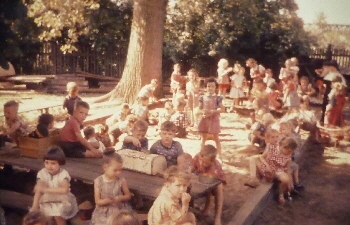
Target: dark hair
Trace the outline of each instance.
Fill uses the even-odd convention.
[[[201,156],[216,155],[217,153],[217,148],[216,148],[212,145],[205,145],[201,148],[200,153]]]
[[[133,130],[136,129],[140,130],[141,131],[146,131],[148,130],[148,126],[147,122],[146,122],[142,120],[139,120],[135,122],[133,126]]]
[[[298,146],[297,142],[292,138],[288,137],[285,137],[281,139],[279,143],[280,146],[285,148],[295,150]]]
[[[179,182],[183,184],[189,185],[190,183],[191,175],[188,173],[179,169],[178,166],[172,165],[174,166],[171,166],[167,169],[166,170],[164,174],[165,182],[168,183],[172,183],[176,180],[174,179],[178,179]]]
[[[43,213],[39,211],[32,211],[30,212],[24,216],[23,221],[23,225],[34,225],[38,223],[44,223],[48,220],[47,219]]]
[[[74,110],[80,107],[87,108],[85,109],[90,109],[90,107],[88,103],[84,101],[76,101],[75,105],[74,106]]]
[[[206,79],[205,83],[205,87],[206,87],[208,83],[215,83],[216,88],[218,88],[218,84],[217,80],[213,77],[208,77],[210,78]]]
[[[61,148],[57,147],[53,147],[48,150],[47,151],[43,157],[43,161],[48,160],[58,161],[59,165],[65,165],[66,162],[65,155]]]
[[[141,225],[141,223],[137,217],[136,213],[131,210],[121,210],[116,213],[112,215],[111,215],[107,221],[107,225]]]
[[[38,119],[38,123],[41,124],[43,124],[47,126],[53,122],[54,120],[54,116],[52,114],[46,113],[41,115],[40,115]]]
[[[176,126],[173,122],[169,121],[166,121],[162,123],[161,126],[161,130],[164,131],[168,131],[175,132],[177,131],[177,127]]]
[[[17,107],[19,107],[19,103],[13,100],[9,100],[11,101],[7,101],[4,105],[4,107],[7,107],[5,108],[10,107],[14,107],[12,106]]]
[[[88,127],[85,127],[83,131],[84,135],[86,138],[90,138],[95,132],[95,131],[94,127],[90,126],[86,126]]]
[[[119,163],[123,163],[122,157],[115,151],[116,150],[112,148],[108,148],[103,152],[103,156],[102,158],[103,164],[108,164],[113,160],[114,160]]]

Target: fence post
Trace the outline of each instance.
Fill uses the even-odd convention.
[[[332,60],[332,46],[333,45],[329,44],[326,51],[326,60],[328,61]]]
[[[57,44],[53,42],[50,42],[51,52],[51,57],[53,65],[51,73],[52,71],[52,74],[57,75]]]

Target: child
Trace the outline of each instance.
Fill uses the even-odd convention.
[[[275,83],[276,82],[274,78],[273,77],[273,73],[271,69],[266,69],[265,73],[265,77],[263,78],[263,82],[265,83],[267,87],[269,87],[271,83]]]
[[[173,138],[175,137],[177,128],[176,129],[176,125],[172,122],[168,121],[165,121],[161,126],[160,134],[161,140],[156,141],[152,146],[150,149],[150,153],[155,154],[163,155],[166,159],[168,167],[172,165],[176,165],[177,163],[178,157],[184,153],[182,147],[182,146],[178,141],[174,141]]]
[[[107,222],[107,225],[141,225],[141,223],[137,217],[137,214],[130,210],[120,210],[119,212],[110,216]]]
[[[38,138],[47,137],[49,136],[49,132],[54,126],[54,116],[50,114],[46,113],[41,115],[40,115],[38,120],[38,124],[35,131],[31,132],[29,135],[29,137],[34,138]]]
[[[186,225],[195,225],[196,223],[194,214],[188,211],[191,197],[186,191],[190,182],[190,174],[187,173],[180,170],[175,166],[171,166],[171,167],[167,169],[164,176],[165,178],[165,183],[158,197],[157,197],[148,213],[148,225],[163,225],[167,224]]]
[[[290,76],[286,78],[286,84],[284,87],[283,93],[284,99],[283,98],[284,107],[286,107],[290,110],[297,108],[300,106],[300,100],[297,91],[297,86],[295,82],[295,80],[293,76]]]
[[[126,117],[130,114],[130,108],[128,104],[127,103],[123,103],[121,106],[121,110],[119,110],[110,117],[107,120],[106,118],[106,123],[111,129],[119,122],[125,121]]]
[[[218,72],[218,77],[217,81],[218,85],[219,95],[223,97],[224,98],[226,97],[227,89],[229,89],[230,88],[229,73],[233,71],[232,67],[228,67],[228,63],[227,59],[223,59],[223,58],[219,60],[218,65],[217,74]]]
[[[175,97],[180,86],[181,78],[182,80],[181,73],[181,68],[180,64],[176,63],[178,64],[174,64],[173,69],[173,73],[171,74],[171,78],[170,89],[173,94],[173,100],[174,98]]]
[[[133,127],[131,131],[131,135],[125,137],[123,143],[122,149],[130,149],[140,151],[148,151],[148,140],[145,136],[148,129],[148,124],[144,121],[140,120],[135,122]]]
[[[270,83],[270,86],[268,87],[270,90],[270,92],[268,94],[268,101],[269,109],[272,110],[278,110],[282,107],[282,103],[280,99],[280,92],[278,91],[278,87],[277,83],[273,82],[275,83]]]
[[[95,131],[94,127],[90,126],[86,126],[83,131],[85,138],[91,146],[92,146],[102,153],[103,153],[106,148],[104,144],[101,141],[97,140]]]
[[[77,203],[74,195],[70,191],[70,177],[67,171],[60,167],[65,164],[65,156],[62,150],[57,147],[53,147],[47,151],[43,158],[45,168],[39,171],[37,175],[37,182],[34,189],[35,194],[31,211],[35,210],[39,210],[49,217],[53,217],[58,225],[66,225],[66,220],[75,216],[78,211]]]
[[[310,97],[316,93],[315,89],[312,86],[309,82],[309,79],[305,76],[304,76],[300,78],[300,85],[298,87],[298,91],[297,91],[300,98],[300,99],[304,99],[305,102],[306,100],[306,104],[309,104],[310,100]]]
[[[294,139],[287,137],[283,137],[279,142],[278,148],[273,148],[268,151],[264,151],[264,153],[259,157],[261,164],[258,165],[258,169],[261,174],[268,177],[268,180],[271,180],[273,178],[277,178],[279,182],[279,194],[278,201],[282,206],[285,202],[284,194],[291,191],[291,187],[292,181],[290,168],[292,153],[297,148],[297,144]]]
[[[9,141],[11,141],[7,138],[9,138],[18,145],[18,137],[23,136],[27,136],[29,133],[29,129],[27,124],[18,116],[18,112],[19,104],[15,101],[12,100],[7,102],[4,105],[5,126],[5,128],[2,128],[1,136]]]
[[[186,138],[187,133],[186,129],[190,124],[187,114],[185,111],[186,102],[181,101],[177,103],[176,104],[176,111],[171,117],[170,121],[174,123],[175,124],[177,128],[177,132],[176,137],[182,138]]]
[[[198,78],[198,72],[194,69],[192,69],[188,71],[188,81],[186,84],[186,93],[188,100],[187,104],[190,117],[191,124],[192,126],[196,123],[195,120],[194,111],[193,113],[194,108],[198,107],[198,102],[200,87],[200,81]]]
[[[274,120],[273,116],[269,113],[268,113],[264,115],[263,116],[261,120],[262,121],[258,121],[254,122],[251,128],[251,132],[249,133],[248,138],[252,145],[256,144],[255,143],[259,145],[259,147],[264,147],[266,146],[265,137],[265,132],[273,122]]]
[[[136,116],[131,114],[130,116],[129,114],[125,120],[126,121],[119,122],[113,127],[109,131],[109,135],[111,139],[112,145],[113,146],[118,142],[118,138],[122,135],[124,134],[128,135],[131,134],[131,130],[133,127],[135,122],[138,121]]]
[[[233,103],[231,111],[233,110],[234,106],[238,106],[240,101],[240,99],[244,97],[243,86],[245,79],[244,75],[245,71],[246,70],[242,67],[239,67],[239,70],[232,76],[231,77],[231,83],[230,98],[233,98]]]
[[[143,97],[139,97],[138,102],[139,103],[135,104],[131,111],[131,113],[135,115],[138,120],[143,120],[148,121],[149,115],[149,108],[148,110],[149,98],[146,96],[141,96]]]
[[[319,129],[317,126],[317,119],[314,112],[312,111],[308,108],[309,104],[307,103],[302,99],[301,98],[301,102],[298,119],[300,128],[307,131],[310,131],[310,136],[312,137],[315,142],[319,142],[321,138]]]
[[[334,127],[336,126],[341,127],[345,126],[343,111],[347,100],[347,98],[345,94],[345,88],[346,88],[343,84],[339,82],[340,83],[335,83],[333,86],[334,93],[331,97],[329,103],[326,108],[326,112],[328,123],[329,126]]]
[[[63,104],[63,109],[67,109],[67,111],[69,115],[73,115],[74,107],[77,101],[82,101],[82,100],[78,95],[78,90],[79,92],[78,86],[76,82],[68,82],[66,88],[67,86],[67,90],[68,94],[65,98]]]
[[[164,107],[165,109],[165,110],[160,111],[158,115],[158,126],[160,129],[160,126],[163,122],[168,121],[170,121],[171,116],[175,113],[174,109],[173,104],[172,102],[166,102]]]
[[[109,129],[108,125],[104,124],[98,124],[96,127],[96,138],[97,140],[102,142],[106,147],[111,147],[112,145],[112,143],[108,133]]]
[[[31,211],[24,216],[23,221],[23,225],[46,225],[47,221],[47,219],[42,212],[38,211]]]
[[[121,156],[113,150],[105,150],[103,157],[103,166],[104,174],[98,177],[94,181],[94,194],[96,207],[92,215],[92,225],[99,225],[106,224],[109,217],[117,212],[122,209],[127,209],[130,207],[125,203],[131,199],[131,195],[125,178],[121,176],[121,174],[123,163]]]
[[[220,113],[224,111],[224,107],[222,103],[223,98],[215,93],[217,88],[218,88],[218,84],[214,78],[209,78],[206,82],[207,93],[205,95],[200,97],[199,102],[199,109],[204,110],[203,116],[200,121],[198,126],[198,130],[200,133],[202,138],[201,142],[201,146],[204,146],[209,134],[213,135],[213,138],[216,144],[216,147],[218,151],[219,157],[221,157],[221,144],[219,139],[220,127]]]
[[[217,150],[214,146],[210,145],[205,145],[197,155],[193,158],[192,163],[192,171],[200,176],[204,176],[218,179],[223,182],[217,186],[213,191],[213,192],[208,194],[207,197],[205,206],[203,210],[203,215],[208,215],[211,201],[211,195],[214,195],[215,199],[215,225],[221,225],[221,219],[223,203],[223,184],[226,184],[225,175],[222,169],[221,165],[217,159],[216,161]]]
[[[151,84],[146,85],[139,90],[137,97],[139,98],[146,97],[151,101],[149,102],[153,102],[157,99],[154,96],[154,92],[158,84],[158,83],[157,79],[152,79],[150,83]]]
[[[261,116],[268,112],[269,111],[268,98],[268,94],[266,91],[266,85],[263,81],[262,79],[256,79],[255,82],[254,86],[255,86],[252,91],[251,94],[253,98],[253,107],[254,107],[256,111],[256,115]]]
[[[88,114],[89,110],[89,104],[83,101],[78,101],[75,106],[73,113],[62,129],[60,133],[59,143],[62,149],[67,157],[79,158],[90,157],[101,157],[101,152],[92,146],[87,140],[82,137],[80,130],[81,130],[83,121],[85,120]]]

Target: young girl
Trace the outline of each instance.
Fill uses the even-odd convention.
[[[269,84],[271,85],[268,87],[270,90],[270,92],[268,94],[268,101],[269,109],[272,110],[278,110],[282,107],[282,103],[280,99],[280,95],[281,95],[279,91],[278,92],[278,87],[277,83],[274,82]]]
[[[286,84],[284,87],[283,92],[284,98],[283,100],[284,106],[289,108],[289,110],[293,109],[294,108],[298,108],[300,104],[300,100],[298,95],[297,92],[297,86],[293,77],[294,76],[290,76],[286,78]]]
[[[203,215],[208,215],[211,201],[211,196],[214,195],[215,199],[215,225],[221,225],[221,219],[223,203],[223,184],[226,184],[225,175],[223,171],[220,163],[216,160],[217,150],[214,146],[210,145],[206,145],[202,147],[202,148],[199,154],[196,155],[192,160],[192,172],[196,173],[197,175],[202,176],[219,179],[223,182],[217,186],[211,193],[208,193],[205,206],[203,210]]]
[[[300,78],[300,85],[298,87],[298,91],[297,91],[300,98],[301,98],[307,103],[305,104],[309,104],[310,98],[310,96],[314,95],[316,92],[315,90],[309,82],[309,79],[305,76],[304,76]]]
[[[85,139],[95,148],[99,150],[101,152],[103,152],[106,148],[105,146],[101,141],[97,140],[95,131],[94,127],[90,126],[88,126],[83,129]]]
[[[232,76],[231,77],[231,83],[230,98],[233,98],[233,103],[231,111],[233,110],[234,106],[238,106],[241,99],[242,98],[244,97],[243,86],[245,79],[244,75],[245,71],[244,67],[242,67],[238,64],[240,66],[237,66],[238,67],[238,71]],[[236,69],[236,65],[235,67]]]
[[[170,89],[173,94],[173,100],[174,98],[175,97],[180,86],[181,78],[182,80],[181,73],[181,68],[180,64],[176,63],[178,64],[174,64],[173,69],[173,73],[171,74],[171,78]]]
[[[191,196],[186,192],[189,184],[190,184],[190,174],[189,174],[178,169],[177,166],[171,166],[166,170],[164,175],[165,183],[158,197],[157,197],[148,213],[148,225],[165,225],[170,224],[175,225],[195,225],[196,223],[194,213],[188,212]]]
[[[120,210],[129,208],[129,206],[125,203],[130,200],[131,196],[128,186],[125,179],[121,175],[123,163],[121,156],[113,150],[105,150],[103,158],[103,166],[104,174],[98,177],[94,181],[94,195],[95,199],[96,207],[92,215],[92,225],[97,225],[106,224],[108,218],[112,215],[116,213]]]
[[[208,137],[208,134],[212,134],[218,151],[219,157],[221,157],[221,146],[219,138],[220,128],[220,113],[223,112],[224,108],[222,101],[223,100],[222,96],[217,96],[216,91],[218,84],[214,78],[209,78],[206,82],[207,93],[199,98],[199,109],[203,110],[203,115],[200,121],[198,126],[198,130],[200,133],[202,138],[201,142],[201,146],[203,147]]]
[[[278,147],[269,149],[270,150],[264,152],[259,158],[261,163],[257,165],[259,172],[264,176],[270,177],[267,179],[270,180],[273,178],[277,178],[279,181],[279,197],[278,199],[279,203],[283,205],[285,202],[284,193],[291,191],[292,181],[290,168],[292,153],[297,148],[297,144],[294,139],[287,137],[283,137],[279,142]]]
[[[328,104],[326,112],[329,126],[336,126],[341,127],[345,126],[344,117],[343,112],[345,104],[347,100],[345,93],[345,89],[346,87],[341,83],[335,83],[333,86],[334,91],[334,95],[331,96],[329,104]]]
[[[130,210],[120,210],[119,212],[110,216],[107,222],[107,225],[141,225],[141,223],[137,217],[136,213]]]
[[[72,218],[78,212],[78,208],[76,200],[74,196],[70,191],[70,177],[67,171],[59,167],[65,164],[65,156],[62,150],[57,147],[53,147],[47,151],[43,158],[45,168],[39,171],[37,175],[37,183],[34,189],[35,194],[31,211],[35,210],[39,210],[49,217],[53,217],[58,225],[66,225],[66,220]]]
[[[265,78],[264,76],[263,80],[267,87],[269,87],[271,83],[275,83],[276,82],[274,78],[273,77],[273,73],[271,69],[266,69],[265,74]]]
[[[186,94],[188,99],[187,104],[188,112],[189,110],[191,124],[192,126],[196,123],[195,121],[195,117],[193,112],[194,108],[198,107],[198,102],[200,86],[200,81],[198,78],[198,74],[196,70],[194,69],[192,69],[188,71],[188,81],[186,84]]]
[[[47,220],[43,213],[39,211],[32,211],[30,212],[24,216],[23,221],[23,225],[45,225],[47,224]]]
[[[225,98],[226,97],[227,89],[231,88],[230,87],[229,77],[229,73],[233,71],[232,67],[228,67],[228,63],[227,59],[220,59],[218,63],[218,67],[217,71],[218,75],[217,84],[218,82],[219,95],[224,97],[222,98]]]

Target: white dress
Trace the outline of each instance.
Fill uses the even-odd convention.
[[[39,201],[39,205],[40,209],[45,215],[49,217],[54,216],[59,216],[65,219],[69,219],[76,215],[78,208],[75,196],[70,192],[67,194],[55,194],[47,193],[43,194]],[[71,179],[70,176],[66,170],[60,168],[59,172],[55,175],[51,175],[44,167],[43,169],[39,171],[37,175],[37,179],[39,179],[47,184],[49,188],[57,188],[62,181],[66,179],[69,183]]]
[[[234,84],[231,88],[229,96],[231,98],[240,98],[244,97],[243,87],[243,83],[245,79],[245,77],[241,75],[235,74],[232,77],[231,75],[231,80]]]

